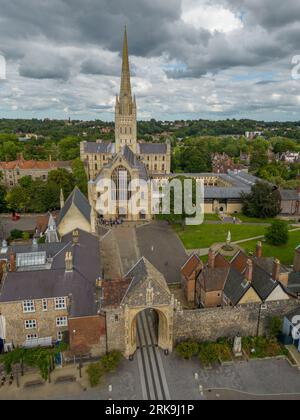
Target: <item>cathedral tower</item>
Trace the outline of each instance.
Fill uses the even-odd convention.
[[[116,97],[115,118],[115,130],[116,152],[118,153],[124,145],[128,145],[135,154],[137,153],[137,125],[136,102],[135,97],[132,96],[130,74],[129,59],[128,48],[127,31],[125,27],[123,51],[123,57],[121,81],[120,95]]]

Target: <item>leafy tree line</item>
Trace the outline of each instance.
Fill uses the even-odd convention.
[[[32,212],[37,213],[43,213],[52,210],[60,209],[60,191],[63,190],[66,199],[76,185],[83,193],[87,194],[87,179],[83,163],[78,159],[72,161],[72,173],[64,169],[55,170],[50,172],[46,182],[40,179],[34,180],[29,176],[24,177],[20,180],[19,185],[6,192],[2,186],[0,190],[0,208],[2,212],[7,211]]]

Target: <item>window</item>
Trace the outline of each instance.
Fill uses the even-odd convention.
[[[162,171],[166,170],[165,169],[165,165],[163,163],[162,167]]]
[[[67,327],[68,325],[68,321],[67,317],[57,317],[56,320],[56,326],[59,327]]]
[[[36,329],[37,325],[37,324],[36,320],[25,320],[25,329]]]
[[[56,298],[55,301],[55,310],[59,310],[66,309],[66,298]]]
[[[48,304],[47,299],[43,299],[42,302],[42,309],[44,312],[48,310]]]
[[[33,300],[27,300],[23,301],[23,312],[26,313],[31,313],[35,312],[35,305]]]
[[[64,332],[62,331],[58,331],[57,334],[57,341],[63,341],[64,336]]]
[[[28,334],[26,337],[26,341],[29,341],[38,339],[38,335],[36,334]]]

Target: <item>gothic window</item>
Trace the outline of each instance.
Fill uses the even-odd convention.
[[[129,190],[129,185],[131,181],[131,177],[129,172],[128,172],[126,168],[120,165],[113,171],[112,176],[113,185],[112,186],[112,200],[119,201],[125,201],[130,199],[131,197],[131,193]]]

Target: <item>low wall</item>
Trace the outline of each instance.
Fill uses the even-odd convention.
[[[214,341],[222,337],[234,337],[238,334],[242,336],[251,336],[262,335],[267,332],[269,321],[272,317],[283,317],[296,308],[300,306],[300,302],[296,300],[289,300],[287,301],[271,302],[267,304],[265,309],[261,309],[261,305],[255,304],[243,305],[235,308],[231,307],[190,310],[185,310],[181,312],[176,312],[174,319],[174,342],[177,343],[184,340],[191,339],[199,341]]]

